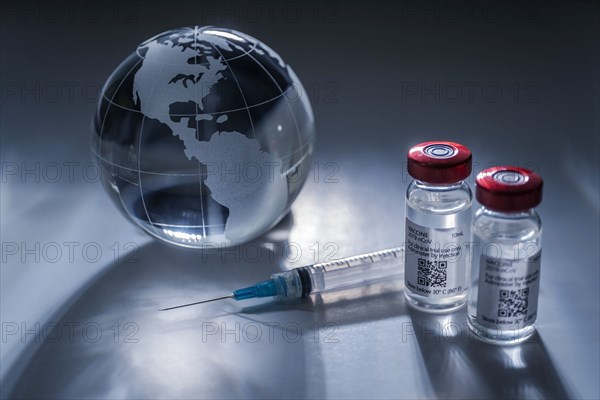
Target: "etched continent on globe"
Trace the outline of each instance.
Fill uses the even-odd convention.
[[[249,138],[240,132],[215,131],[207,142],[197,138],[198,129],[193,122],[194,116],[181,117],[177,122],[170,115],[171,106],[181,102],[191,102],[198,111],[195,120],[207,119],[212,120],[213,114],[202,114],[204,98],[210,94],[210,89],[225,77],[220,73],[228,68],[226,59],[220,54],[218,58],[213,57],[214,51],[231,51],[230,43],[223,38],[207,38],[201,33],[195,31],[191,37],[177,36],[174,40],[161,43],[156,40],[146,43],[147,50],[141,67],[134,76],[134,102],[139,102],[141,111],[146,117],[154,118],[167,125],[175,135],[181,139],[185,146],[185,155],[189,158],[195,157],[199,162],[215,166],[226,171],[234,171],[233,174],[223,174],[217,170],[210,174],[204,182],[211,191],[212,198],[229,209],[229,215],[224,233],[227,238],[241,237],[253,228],[253,224],[261,221],[248,220],[248,214],[244,212],[244,207],[253,207],[255,202],[266,202],[267,207],[277,209],[284,207],[287,200],[287,186],[283,176],[279,172],[270,177],[270,165],[281,166],[281,161],[277,157],[262,151],[257,141]],[[249,165],[257,166],[261,169],[257,174],[258,180],[246,180],[236,174]],[[265,190],[270,194],[264,197]],[[206,63],[195,63],[199,60]]]
[[[280,57],[265,45],[246,35],[230,30],[194,27],[175,30],[157,36],[140,45],[129,63],[135,63],[118,83],[107,82],[102,101],[107,101],[105,114],[97,117],[98,155],[101,164],[109,169],[112,177],[109,187],[119,195],[118,203],[125,208],[126,214],[154,235],[176,244],[199,246],[210,241],[234,243],[246,241],[272,226],[289,208],[306,177],[306,167],[314,140],[314,124],[311,110],[297,78]],[[131,126],[120,127],[107,120],[123,110],[139,111],[142,120],[132,117],[139,132],[136,137],[131,135]],[[181,147],[164,136],[164,132],[180,141]],[[133,160],[134,168],[124,166]],[[220,220],[224,222],[222,230],[218,228]],[[178,157],[185,158],[188,162],[178,161]],[[122,97],[129,91],[129,100]],[[120,106],[124,109],[111,111]]]

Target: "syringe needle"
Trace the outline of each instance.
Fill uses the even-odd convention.
[[[174,309],[186,307],[194,305],[221,300],[226,299],[233,299],[235,295],[232,294],[225,296],[197,302],[186,304],[171,307],[160,309],[158,310],[161,311],[172,310]]]

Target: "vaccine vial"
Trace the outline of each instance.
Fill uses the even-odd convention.
[[[406,196],[405,261],[405,295],[410,306],[427,312],[450,312],[465,305],[467,292],[467,267],[469,256],[472,193],[468,185],[464,180],[470,175],[472,166],[472,154],[466,147],[458,143],[441,141],[434,141],[419,144],[411,148],[408,154],[408,172],[414,179],[409,185]]]
[[[540,276],[541,244],[541,220],[534,208],[541,202],[543,181],[539,175],[526,169],[515,167],[494,167],[482,171],[476,178],[476,197],[481,206],[474,216],[472,229],[473,233],[472,247],[473,255],[468,311],[468,322],[471,329],[481,340],[497,344],[515,344],[527,340],[535,331],[534,322],[536,322]]]

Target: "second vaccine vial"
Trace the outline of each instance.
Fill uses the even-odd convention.
[[[421,310],[433,312],[447,312],[460,308],[466,303],[467,289],[467,266],[469,259],[469,251],[472,193],[468,185],[464,180],[470,175],[472,166],[472,155],[468,148],[457,143],[442,141],[434,141],[421,143],[411,148],[408,154],[407,170],[414,179],[408,187],[406,196],[405,265],[405,295],[410,305]]]

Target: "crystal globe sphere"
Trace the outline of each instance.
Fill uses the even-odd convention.
[[[278,222],[287,212],[306,180],[315,141],[314,118],[307,94],[295,73],[273,50],[256,39],[237,31],[213,27],[186,27],[162,33],[144,42],[117,67],[104,86],[93,121],[91,147],[93,155],[101,169],[103,185],[118,208],[133,222],[155,237],[173,244],[189,247],[229,246],[256,238]]]

